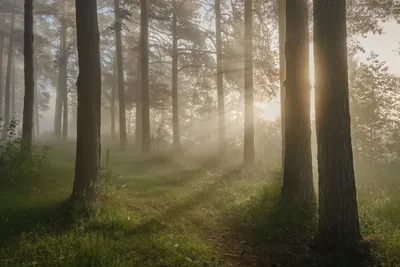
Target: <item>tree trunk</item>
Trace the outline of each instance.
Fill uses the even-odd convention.
[[[4,86],[3,79],[3,64],[4,58],[3,60],[4,47],[4,43],[5,37],[3,32],[0,32],[0,126],[2,125],[2,121],[4,118],[4,89],[3,84]],[[0,23],[4,23],[4,15],[3,18],[1,22]]]
[[[344,0],[314,0],[314,44],[316,84],[315,88],[316,110],[316,128],[318,149],[319,193],[319,219],[317,235],[315,241],[315,245],[318,250],[327,251],[339,250],[346,245],[356,245],[361,239],[356,195],[351,138],[348,79],[346,18],[346,5]]]
[[[114,57],[113,75],[113,79],[111,91],[111,101],[110,105],[111,111],[110,109],[111,123],[111,135],[112,141],[115,141],[116,137],[116,127],[115,123],[116,109],[115,105],[116,101],[117,81],[117,75],[116,62],[116,58]]]
[[[308,20],[308,0],[297,0],[295,1],[289,1],[286,6],[286,57],[287,73],[285,90],[286,96],[285,140],[285,152],[283,178],[283,187],[282,194],[285,199],[305,201],[314,201],[314,195],[312,164],[311,139],[310,106],[310,93],[311,87],[309,73],[309,43]]]
[[[218,122],[219,144],[219,148],[220,156],[224,155],[226,149],[225,138],[226,133],[225,124],[225,104],[224,99],[223,76],[223,65],[221,31],[221,0],[215,0],[216,24],[216,41],[217,63],[217,83],[218,105]]]
[[[14,10],[12,14],[11,20],[10,33],[8,47],[7,69],[6,72],[5,94],[5,114],[4,118],[5,124],[6,129],[10,126],[9,125],[11,121],[10,109],[11,87],[11,69],[13,53],[13,37],[14,31],[15,15],[15,11],[16,1],[14,1]],[[2,138],[6,138],[8,134],[7,130],[2,131]]]
[[[16,73],[15,60],[15,56],[12,57],[12,62],[11,67],[12,65],[11,76],[11,118],[16,118]]]
[[[65,143],[68,139],[68,117],[69,113],[68,100],[68,72],[67,65],[68,61],[67,42],[67,31],[68,27],[66,23],[66,21],[65,14],[61,21],[62,25],[62,50],[61,54],[62,52],[60,63],[63,71],[62,72],[62,78],[61,76],[62,82],[62,103],[63,107],[62,122],[62,139]]]
[[[25,88],[24,103],[23,114],[22,137],[22,145],[21,150],[30,153],[32,149],[33,123],[34,107],[34,68],[33,53],[34,55],[33,46],[34,37],[33,34],[33,0],[25,0],[24,15],[24,74]]]
[[[125,150],[127,145],[126,117],[125,98],[125,93],[124,70],[123,66],[122,43],[121,34],[122,24],[122,20],[120,12],[120,0],[114,0],[115,25],[115,34],[116,48],[117,64],[117,68],[119,95],[119,116],[120,138],[120,146],[121,150]]]
[[[35,102],[34,106],[35,110],[35,124],[34,122],[35,127],[36,135],[35,133],[36,138],[39,137],[40,133],[40,123],[39,112],[39,108],[40,94],[38,84],[38,70],[36,64],[34,67],[34,77],[35,85],[34,83],[35,93]]]
[[[282,169],[284,168],[285,148],[285,90],[286,68],[285,50],[286,36],[286,0],[279,0],[278,12],[279,28],[279,51],[280,73],[280,91],[281,113],[281,125],[282,147]]]
[[[253,48],[252,37],[252,0],[246,0],[245,3],[245,43],[244,54],[245,88],[245,102],[244,129],[244,165],[247,167],[251,167],[255,162],[254,132],[254,110],[253,81],[253,65],[252,52]]]
[[[172,29],[172,88],[172,108],[173,144],[173,149],[176,153],[181,151],[181,146],[179,121],[178,98],[178,51],[177,44],[178,46],[177,25],[177,11],[178,13],[177,7],[176,0],[173,0]]]
[[[61,23],[60,40],[60,44],[59,48],[60,50],[60,54],[58,60],[58,83],[56,93],[55,109],[54,126],[54,130],[55,140],[60,141],[62,137],[62,116],[63,96],[63,79],[64,75],[63,73],[64,71],[63,66],[64,68],[63,59],[63,44],[64,40],[63,35],[64,29],[62,28],[66,25],[63,23]]]
[[[101,77],[100,54],[100,38],[98,26],[97,11],[97,5],[96,0],[75,0],[77,39],[79,70],[79,75],[77,81],[78,100],[77,121],[77,133],[76,154],[75,177],[72,195],[72,199],[79,199],[85,204],[89,204],[97,199],[97,190],[99,179],[100,155],[101,100]]]
[[[141,53],[141,91],[142,125],[142,152],[150,152],[150,141],[150,124],[149,101],[149,64],[148,31],[148,0],[141,0],[141,16],[140,20],[141,26],[141,43],[140,41],[141,49],[140,48]]]

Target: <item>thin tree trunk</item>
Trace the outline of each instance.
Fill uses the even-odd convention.
[[[7,128],[9,125],[11,121],[10,111],[11,85],[11,69],[13,53],[13,37],[14,31],[15,13],[15,9],[16,1],[14,1],[14,10],[12,14],[11,20],[10,33],[8,47],[7,69],[6,72],[5,94],[5,127]],[[8,134],[8,130],[4,130],[2,133],[2,138],[6,138]]]
[[[352,151],[349,102],[347,52],[346,13],[346,5],[345,0],[314,0],[314,47],[316,84],[315,88],[316,110],[316,127],[318,150],[319,192],[319,214],[318,231],[315,240],[315,245],[318,250],[327,251],[336,251],[341,249],[345,246],[357,245],[361,238],[358,213]]]
[[[66,22],[65,14],[61,21],[62,25],[62,53],[61,60],[60,64],[62,64],[62,95],[62,103],[63,107],[62,122],[62,139],[65,143],[68,139],[68,117],[69,113],[68,100],[68,87],[67,83],[68,78],[67,67],[68,60],[67,47],[67,31],[68,27],[66,23]]]
[[[98,27],[97,10],[97,5],[96,0],[75,0],[77,39],[79,70],[79,74],[77,82],[78,100],[77,123],[76,165],[75,166],[75,178],[73,187],[72,198],[81,200],[86,205],[92,203],[97,199],[97,187],[99,180],[100,156],[101,151],[100,140],[101,114],[101,77],[100,54],[100,36]]]
[[[55,109],[54,126],[54,130],[55,140],[60,141],[62,137],[62,116],[63,96],[63,79],[64,75],[63,73],[64,69],[63,68],[64,64],[62,63],[63,59],[63,41],[64,43],[63,34],[64,30],[63,27],[65,26],[64,23],[61,23],[60,40],[60,45],[59,50],[60,48],[60,53],[58,61],[58,83],[56,93]]]
[[[115,33],[117,64],[118,85],[119,91],[119,116],[120,138],[120,146],[121,150],[125,150],[127,145],[126,117],[125,98],[125,93],[124,70],[123,66],[122,45],[121,31],[122,27],[122,20],[120,12],[120,4],[119,0],[114,0],[115,25]]]
[[[216,24],[216,39],[217,61],[217,76],[218,110],[218,121],[219,143],[219,148],[220,156],[224,155],[226,149],[225,138],[226,133],[225,124],[225,104],[224,99],[223,76],[223,62],[222,51],[221,28],[221,0],[215,0]]]
[[[149,101],[149,64],[148,31],[148,0],[141,0],[141,16],[140,20],[141,26],[141,66],[141,92],[142,124],[142,152],[150,152],[150,141],[150,124]]]
[[[111,91],[111,101],[110,105],[111,111],[110,110],[111,122],[111,137],[114,142],[116,138],[116,127],[115,123],[116,109],[115,105],[116,101],[117,81],[117,77],[116,60],[114,56],[113,76],[113,79]]]
[[[33,46],[34,39],[33,32],[33,0],[25,0],[24,25],[24,70],[25,90],[24,103],[23,114],[22,137],[22,145],[21,150],[30,153],[32,149],[33,123],[34,107],[34,68],[33,53],[34,55]]]
[[[253,65],[252,52],[253,48],[252,37],[252,0],[246,0],[245,3],[245,45],[244,52],[245,84],[245,102],[244,129],[244,163],[246,167],[251,167],[255,162],[254,132],[254,111],[253,80]]]
[[[3,69],[3,64],[4,58],[3,60],[4,50],[4,43],[5,37],[3,32],[1,30],[0,34],[0,126],[2,125],[2,121],[4,118],[4,96]],[[2,19],[0,23],[4,24],[4,17],[6,16],[2,16]]]
[[[15,60],[15,56],[13,56],[12,58],[12,62],[11,81],[11,117],[14,118],[16,117],[16,73]]]
[[[282,168],[284,168],[285,148],[285,104],[286,106],[285,99],[285,90],[286,68],[285,50],[286,36],[286,0],[279,0],[278,14],[279,26],[279,51],[280,73],[280,91],[281,113],[281,125],[282,147]]]
[[[173,149],[176,153],[181,151],[181,146],[179,121],[178,98],[178,51],[177,47],[178,43],[177,28],[177,11],[178,13],[177,7],[176,0],[173,0],[172,31],[172,90],[172,110],[173,142]]]
[[[309,73],[309,43],[308,20],[308,0],[297,0],[288,2],[286,6],[286,16],[287,24],[286,39],[286,62],[287,67],[286,88],[285,87],[286,95],[285,141],[285,152],[283,178],[283,187],[282,194],[285,199],[305,201],[314,201],[314,195],[312,164],[311,139],[310,106],[310,93],[311,87]]]
[[[40,125],[39,108],[40,94],[39,90],[38,81],[38,70],[36,65],[34,71],[35,79],[34,77],[35,85],[35,124],[36,138],[39,137],[40,133]]]

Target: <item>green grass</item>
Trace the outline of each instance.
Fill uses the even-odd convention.
[[[65,201],[70,194],[73,181],[74,153],[73,149],[62,146],[51,149],[43,177],[37,181],[18,187],[0,189],[0,266],[210,266],[400,266],[400,182],[393,178],[393,172],[379,179],[360,179],[358,188],[362,229],[364,236],[373,244],[371,253],[355,257],[339,255],[317,255],[309,247],[316,229],[316,207],[289,205],[280,201],[281,183],[278,162],[267,162],[252,172],[243,171],[239,166],[223,165],[218,169],[213,158],[196,158],[187,156],[179,159],[163,155],[142,157],[132,152],[120,152],[112,149],[110,166],[116,174],[109,178],[107,196],[102,202],[100,212],[90,219],[85,219],[72,211]]]

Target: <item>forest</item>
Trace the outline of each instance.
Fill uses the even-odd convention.
[[[400,266],[400,36],[400,2],[395,0],[13,0],[0,0],[0,267],[52,267],[205,266],[248,267],[263,266]]]

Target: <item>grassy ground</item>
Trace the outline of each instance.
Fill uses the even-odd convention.
[[[280,176],[277,162],[267,162],[251,173],[243,171],[237,166],[227,165],[219,168],[213,159],[185,157],[179,161],[164,155],[143,158],[131,153],[111,152],[110,168],[118,173],[108,176],[107,190],[103,187],[103,200],[99,214],[87,221],[68,211],[63,204],[70,194],[73,179],[74,151],[65,147],[55,147],[50,151],[49,159],[41,179],[27,186],[0,189],[0,266],[193,266],[400,266],[400,183],[389,173],[378,179],[364,179],[359,182],[358,190],[363,234],[373,244],[371,253],[356,257],[317,255],[308,247],[316,227],[315,207],[290,206],[280,202]]]

